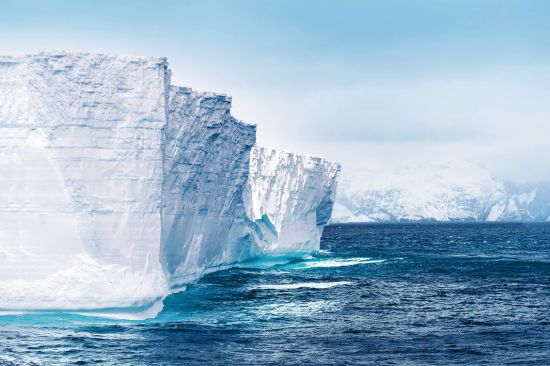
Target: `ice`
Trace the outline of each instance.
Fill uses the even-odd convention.
[[[256,127],[236,120],[230,114],[231,99],[224,95],[201,93],[171,85],[167,60],[162,58],[48,52],[24,57],[0,57],[0,312],[60,310],[133,318],[154,316],[162,307],[162,300],[172,291],[210,271],[228,267],[255,257],[278,253],[310,253],[318,250],[321,232],[330,217],[339,166],[321,159],[254,147]]]
[[[498,178],[488,169],[470,161],[450,161],[444,164],[434,164],[426,163],[391,169],[363,170],[344,170],[337,195],[332,219],[333,223],[370,222],[433,221],[543,221],[550,215],[550,183],[514,184]]]
[[[323,228],[329,221],[336,191],[336,179],[340,168],[338,164],[332,163],[320,158],[300,155],[264,148],[254,148],[252,152],[250,177],[245,194],[247,213],[256,225],[253,233],[263,252],[275,254],[294,253],[309,253],[318,251],[320,239]]]

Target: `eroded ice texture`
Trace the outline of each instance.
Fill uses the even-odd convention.
[[[255,126],[242,123],[230,115],[230,97],[208,93],[198,93],[186,88],[173,87],[170,92],[169,117],[166,133],[164,201],[161,255],[167,271],[173,282],[185,282],[200,275],[206,268],[237,262],[255,254],[250,245],[237,246],[246,224],[246,214],[243,201],[243,191],[248,178],[250,151],[255,141]]]
[[[263,253],[300,254],[310,253],[319,250],[319,243],[323,228],[328,222],[330,218],[336,190],[336,180],[340,168],[338,164],[332,163],[324,159],[258,147],[254,147],[251,157],[250,166],[250,176],[245,195],[248,216],[254,221],[257,227],[254,233],[256,237],[255,241]]]
[[[319,159],[255,148],[255,127],[236,120],[230,115],[230,98],[171,86],[166,59],[82,54],[44,53],[20,58],[0,57],[0,310],[28,310],[61,309],[76,311],[106,309],[110,312],[141,311],[153,316],[171,287],[195,279],[206,271],[237,263],[258,255],[273,253],[302,253],[317,250],[322,229],[330,216],[338,166]]]

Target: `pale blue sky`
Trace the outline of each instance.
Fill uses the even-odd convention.
[[[234,96],[234,114],[239,118],[259,124],[259,142],[266,145],[322,155],[342,162],[345,167],[391,165],[429,160],[468,159],[483,163],[505,178],[517,180],[550,179],[550,35],[550,0],[479,0],[281,1],[153,1],[52,0],[48,1],[0,0],[1,54],[18,54],[49,50],[82,51],[167,56],[171,64],[174,82],[197,89],[222,92]]]

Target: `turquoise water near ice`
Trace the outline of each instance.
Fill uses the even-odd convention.
[[[144,321],[122,321],[55,313],[35,315],[14,315],[0,317],[0,365],[177,365],[181,364],[298,365],[368,364],[385,365],[490,365],[513,364],[546,365],[550,360],[550,224],[383,224],[330,226],[325,229],[319,254],[310,258],[270,265],[258,264],[253,268],[238,268],[212,273],[189,287],[187,291],[170,296],[165,302],[165,308],[157,318]]]

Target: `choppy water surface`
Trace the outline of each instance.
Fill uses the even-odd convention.
[[[522,364],[545,365],[550,363],[550,224],[479,224],[427,225],[365,225],[331,226],[325,230],[321,253],[314,258],[265,268],[233,269],[209,275],[183,293],[174,295],[167,300],[165,309],[157,319],[138,322],[107,320],[55,314],[35,316],[17,315],[0,317],[0,365],[30,365],[97,364],[113,365],[232,364],[247,365],[270,364],[393,364],[402,365],[495,364]]]

